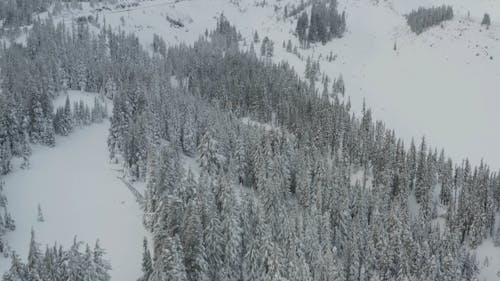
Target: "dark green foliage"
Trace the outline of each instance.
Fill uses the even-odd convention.
[[[439,24],[447,20],[451,20],[453,17],[453,10],[451,6],[443,6],[437,7],[425,8],[421,7],[416,10],[411,11],[406,17],[408,24],[413,32],[414,32],[418,35],[424,31],[428,28]]]
[[[298,19],[296,28],[296,32],[300,42],[304,42],[307,38],[307,31],[309,23],[308,16],[306,12],[303,12]]]
[[[290,53],[292,53],[292,49],[293,50],[291,41],[290,38],[287,42],[286,47],[286,51]]]
[[[153,50],[156,53],[162,54],[160,55],[164,56],[166,55],[166,44],[164,40],[156,34],[154,34],[153,39],[153,46],[152,44]]]
[[[232,49],[238,47],[237,42],[241,40],[241,36],[234,26],[233,27],[222,13],[217,21],[216,29],[212,32],[210,36],[214,38],[214,42],[218,42],[220,43],[219,47],[225,49]]]
[[[266,57],[272,57],[274,53],[274,42],[272,41],[266,36],[262,41],[261,48],[261,56]]]
[[[300,42],[304,44],[306,42],[310,43],[321,42],[324,44],[334,38],[341,37],[345,31],[346,25],[345,12],[339,13],[337,10],[337,2],[333,0],[327,1],[314,1],[311,11],[310,21],[308,23],[308,16],[306,12],[302,13],[297,22],[296,32]]]
[[[488,13],[485,13],[481,22],[481,25],[484,25],[488,27],[491,25],[491,21],[490,17]]]
[[[334,80],[332,89],[334,94],[336,94],[341,93],[339,94],[345,95],[345,85],[342,74],[341,76],[340,74],[338,78]]]

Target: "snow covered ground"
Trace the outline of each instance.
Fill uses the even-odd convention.
[[[432,145],[442,147],[458,162],[468,156],[476,165],[483,158],[495,169],[500,169],[500,131],[495,129],[495,120],[500,120],[498,83],[500,76],[500,2],[491,0],[468,1],[464,0],[445,0],[441,2],[392,0],[384,1],[360,0],[339,0],[339,7],[347,12],[347,32],[343,38],[334,40],[325,45],[318,44],[307,50],[299,49],[301,58],[282,49],[282,42],[290,40],[295,47],[299,42],[293,34],[297,20],[281,18],[282,10],[275,11],[275,6],[282,7],[287,3],[300,2],[291,0],[267,1],[268,5],[264,7],[254,7],[254,1],[232,1],[235,5],[226,0],[194,0],[172,3],[167,0],[154,0],[140,9],[102,14],[100,20],[116,28],[135,33],[144,45],[149,48],[155,33],[163,37],[168,45],[193,42],[207,29],[214,28],[218,14],[222,13],[236,26],[245,40],[241,47],[248,48],[256,30],[261,39],[268,35],[275,43],[274,61],[286,60],[302,75],[305,69],[305,59],[309,56],[320,61],[321,71],[332,78],[343,75],[354,110],[360,112],[364,98],[368,106],[372,108],[375,118],[382,120],[409,144],[410,140],[425,135]],[[448,4],[454,7],[455,16],[453,20],[431,29],[418,36],[411,32],[405,21],[404,14],[420,6],[431,6]],[[499,280],[497,273],[500,269],[500,249],[487,241],[476,250],[480,268],[480,280]],[[486,11],[491,15],[492,25],[488,30],[480,25],[481,18]],[[183,21],[185,27],[173,27],[165,20],[167,16]],[[330,63],[325,59],[332,52],[338,58]],[[398,50],[392,50],[395,42]],[[488,264],[483,263],[488,255]],[[254,49],[261,49],[258,43]]]
[[[305,59],[308,55],[320,61],[321,71],[333,78],[342,73],[354,110],[360,111],[363,99],[373,109],[375,118],[382,120],[407,141],[425,135],[432,145],[445,148],[456,162],[467,156],[476,164],[483,158],[495,169],[500,169],[500,130],[496,130],[496,120],[500,120],[498,83],[500,76],[500,0],[444,0],[437,3],[431,0],[339,0],[339,7],[347,12],[347,32],[343,38],[305,50],[299,49],[302,58],[286,52],[280,45],[290,39],[295,47],[299,42],[293,34],[296,19],[282,19],[282,9],[286,3],[298,3],[298,0],[267,0],[267,6],[256,8],[254,0],[187,0],[183,1],[154,0],[140,2],[139,6],[132,8],[96,11],[84,3],[84,11],[62,14],[56,20],[65,20],[68,24],[81,14],[98,15],[100,23],[136,34],[146,47],[151,48],[154,33],[162,36],[168,45],[194,42],[205,30],[214,28],[218,16],[221,12],[237,27],[245,40],[241,47],[248,48],[255,30],[261,37],[268,36],[275,42],[275,61],[287,60],[301,75],[305,68]],[[14,248],[26,251],[30,226],[34,225],[42,243],[57,241],[70,244],[73,234],[78,234],[80,239],[91,242],[99,237],[109,252],[108,256],[114,265],[113,280],[132,280],[120,278],[127,275],[117,267],[127,254],[119,251],[129,251],[135,262],[129,261],[125,263],[130,271],[138,269],[141,237],[143,232],[137,207],[129,190],[118,180],[108,164],[105,145],[106,125],[102,124],[78,131],[68,138],[60,138],[55,149],[36,148],[32,160],[32,170],[16,172],[6,178],[6,188],[11,210],[18,223],[18,230],[10,235]],[[40,202],[45,212],[47,223],[36,224],[36,207],[39,201],[54,194],[31,184],[39,181],[56,193],[66,194],[66,185],[52,183],[57,180],[76,183],[68,185],[71,190],[81,184],[82,188],[62,198],[89,190],[104,191],[96,201],[114,202],[109,213],[96,216],[119,224],[103,224],[101,220],[94,222],[105,228],[88,228],[88,222],[82,219],[82,231],[78,227],[80,216],[95,218],[90,204],[74,203],[76,211],[61,212],[68,204],[48,199],[48,203]],[[410,32],[403,15],[415,7],[452,4],[456,18],[417,36]],[[478,248],[478,258],[482,268],[480,280],[499,280],[495,273],[500,269],[500,249],[487,241]],[[54,233],[44,233],[56,215],[72,214],[76,219],[68,225],[67,230]],[[491,15],[492,25],[488,30],[479,24],[485,11]],[[70,176],[56,176],[68,164],[79,166]],[[26,192],[33,195],[22,206],[15,203]],[[166,17],[183,22],[183,27],[172,26]],[[44,183],[42,174],[54,173],[53,180]],[[338,58],[330,63],[324,59],[331,51]],[[133,222],[136,227],[128,230],[119,225]],[[84,171],[87,177],[80,181],[76,180],[80,174],[77,169]],[[490,256],[488,268],[483,264],[485,256]],[[109,239],[119,232],[119,239]],[[101,154],[89,146],[91,142]],[[20,221],[26,226],[21,230]],[[395,42],[398,50],[392,50]],[[122,247],[127,242],[131,247]]]
[[[303,73],[307,56],[320,60],[322,71],[334,79],[342,72],[355,111],[361,110],[363,98],[373,110],[375,118],[381,119],[408,141],[426,135],[433,145],[445,148],[456,161],[468,156],[476,164],[483,158],[496,169],[500,169],[500,134],[498,130],[492,130],[493,122],[500,119],[500,112],[495,108],[500,102],[500,96],[496,90],[500,72],[500,1],[488,0],[468,1],[464,0],[422,1],[389,0],[385,1],[363,0],[339,0],[339,8],[347,12],[347,32],[343,38],[334,40],[325,45],[318,44],[307,50],[299,50],[302,58],[286,52],[282,47],[282,42],[291,39],[293,46],[298,45],[298,39],[292,34],[296,24],[295,18],[282,19],[284,4],[300,2],[293,0],[268,0],[266,6],[258,8],[253,0],[230,1],[226,0],[188,0],[184,1],[155,0],[139,2],[139,6],[123,9],[103,10],[98,13],[88,6],[84,7],[84,13],[98,15],[99,21],[115,28],[135,33],[144,45],[150,49],[154,33],[162,36],[168,45],[194,42],[206,30],[214,27],[218,16],[221,12],[237,27],[245,40],[244,47],[248,48],[254,31],[258,31],[260,37],[269,36],[275,43],[275,61],[287,60],[299,73]],[[410,32],[403,15],[415,7],[449,4],[454,7],[455,18],[418,36]],[[491,13],[492,25],[488,31],[479,25],[484,12]],[[182,27],[171,25],[166,17],[182,22]],[[330,63],[324,58],[331,52],[338,58]],[[64,20],[71,21],[77,15],[65,13]],[[394,51],[393,46],[396,41],[398,49]]]
[[[479,246],[476,251],[476,256],[479,263],[480,272],[479,279],[481,281],[491,281],[500,279],[500,248],[494,246],[493,240],[488,239]]]
[[[70,246],[75,235],[78,239],[92,244],[98,239],[107,251],[106,258],[110,260],[113,268],[111,272],[112,280],[126,281],[135,280],[140,276],[141,268],[142,240],[147,234],[142,225],[142,211],[131,192],[117,177],[116,167],[109,164],[109,160],[106,140],[108,135],[109,121],[78,129],[68,137],[57,137],[57,145],[53,148],[35,146],[30,160],[31,168],[27,170],[17,169],[12,173],[4,177],[6,195],[9,201],[9,208],[16,223],[16,231],[7,234],[7,240],[11,248],[21,255],[23,259],[27,258],[30,233],[30,228],[34,228],[38,242],[51,245],[56,242],[66,247]],[[11,261],[0,256],[0,275],[9,267]],[[37,204],[41,205],[45,221],[37,222]],[[71,93],[70,97],[91,95],[85,94]]]

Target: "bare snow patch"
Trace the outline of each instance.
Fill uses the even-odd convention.
[[[54,148],[35,146],[30,160],[31,168],[27,170],[18,169],[3,178],[5,182],[5,193],[9,201],[9,209],[16,222],[16,230],[7,234],[6,239],[11,248],[23,257],[27,257],[31,227],[35,229],[39,243],[52,245],[56,242],[66,247],[70,246],[75,235],[81,240],[92,244],[99,238],[107,252],[106,258],[110,259],[113,268],[111,272],[112,280],[136,280],[141,274],[142,239],[147,234],[142,225],[142,212],[132,193],[117,177],[117,173],[109,163],[106,141],[110,122],[105,122],[76,130],[68,137],[57,137],[57,144]],[[10,260],[0,257],[0,273],[6,271],[10,265]],[[43,211],[44,221],[40,223],[37,219],[39,203]]]

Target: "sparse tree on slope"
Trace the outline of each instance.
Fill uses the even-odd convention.
[[[485,25],[488,29],[491,24],[491,20],[490,17],[488,13],[485,13],[481,22],[481,25]]]

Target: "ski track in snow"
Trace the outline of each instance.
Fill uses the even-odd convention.
[[[18,253],[24,261],[27,258],[31,227],[35,230],[37,241],[44,245],[62,244],[66,248],[70,246],[75,235],[80,240],[93,245],[98,238],[102,246],[107,250],[106,258],[110,260],[113,268],[111,272],[112,280],[122,281],[135,280],[141,275],[142,238],[147,235],[142,225],[142,211],[133,194],[117,177],[117,173],[109,162],[107,143],[109,120],[105,122],[76,130],[69,137],[58,137],[55,148],[35,146],[30,160],[31,168],[27,170],[19,169],[4,177],[6,194],[9,202],[9,209],[16,221],[16,230],[7,234],[6,238],[10,247]],[[0,274],[8,269],[11,261],[0,256]],[[37,204],[41,205],[45,222],[37,222]]]

